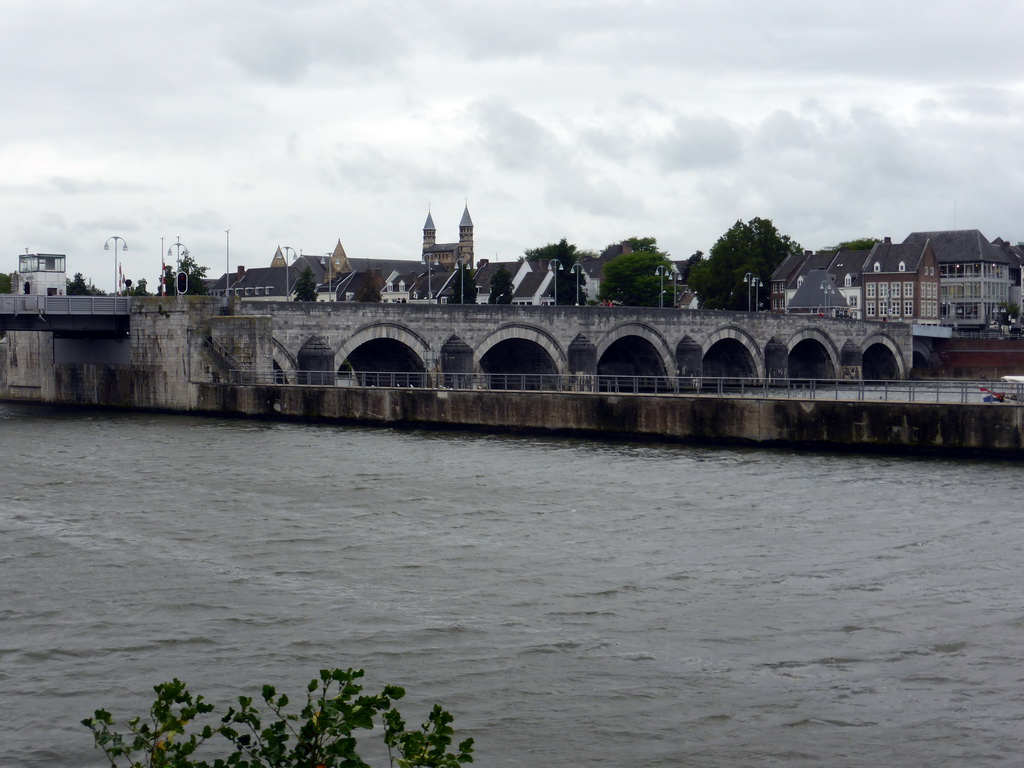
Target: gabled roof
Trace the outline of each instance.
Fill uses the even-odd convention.
[[[905,272],[913,274],[919,271],[926,251],[931,241],[926,239],[922,242],[905,242],[901,244],[896,244],[889,242],[879,242],[868,252],[861,269],[862,273],[896,273]],[[875,264],[880,265],[877,271]],[[904,268],[900,269],[901,263]]]
[[[830,307],[849,307],[848,302],[825,269],[815,269],[809,271],[803,278],[793,297],[787,304],[790,309]],[[828,293],[828,285],[832,285],[832,293]]]
[[[904,240],[904,244],[922,245],[926,242],[930,242],[937,261],[941,264],[955,263],[988,262],[1008,264],[1019,267],[1019,262],[1006,253],[998,246],[992,245],[978,229],[966,230],[923,232],[913,232]]]

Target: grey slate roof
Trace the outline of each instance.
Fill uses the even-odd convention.
[[[915,244],[923,246],[924,242],[929,242],[939,264],[985,262],[1001,263],[1019,267],[1020,263],[997,246],[992,245],[979,230],[965,230],[922,232],[913,232],[903,241],[906,245]]]
[[[474,227],[468,208],[468,203],[464,210],[464,212],[459,225],[461,227]]]
[[[922,241],[905,242],[901,244],[888,243],[884,242],[876,243],[863,262],[862,273],[871,273],[876,271],[874,265],[879,264],[879,272],[886,273],[898,273],[902,271],[915,274],[919,269],[924,256],[925,249],[930,242],[929,238]],[[898,268],[902,262],[905,270]]]
[[[789,309],[815,309],[828,306],[835,307],[849,307],[848,302],[825,269],[815,269],[808,272],[788,304]],[[835,292],[830,296],[826,295],[826,289],[822,287],[822,283],[831,283]]]
[[[437,231],[433,221],[432,216],[429,211],[427,218],[423,228],[426,231]]]

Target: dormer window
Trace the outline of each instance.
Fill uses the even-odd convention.
[[[877,273],[881,271],[881,267],[879,262],[875,261],[873,268],[873,271]]]
[[[905,262],[901,261],[899,264],[899,271],[901,272],[905,272],[906,270],[906,266]]]
[[[853,283],[852,275],[848,273],[845,278],[845,279],[844,283],[845,287],[851,287]]]
[[[797,288],[801,287],[804,281],[804,277],[802,276],[798,278],[797,283]]]

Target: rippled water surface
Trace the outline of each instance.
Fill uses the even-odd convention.
[[[454,712],[459,736],[474,736],[480,766],[1019,766],[1024,749],[1024,590],[1020,468],[1010,464],[508,438],[0,406],[0,628],[0,766],[102,766],[81,719],[102,705],[123,719],[148,707],[152,685],[175,677],[224,706],[268,681],[298,696],[321,666],[363,667],[371,688],[391,681],[409,689],[403,713],[418,722],[436,700]]]

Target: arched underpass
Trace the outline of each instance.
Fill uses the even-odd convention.
[[[339,375],[353,371],[366,376],[366,384],[384,386],[392,384],[399,386],[415,386],[422,382],[426,369],[422,359],[407,345],[394,339],[382,338],[365,342],[350,352],[346,360],[342,362],[338,369]]]
[[[823,344],[815,339],[803,339],[789,353],[788,359],[789,379],[833,379],[837,378],[834,364]]]
[[[597,373],[599,377],[628,377],[632,381],[615,383],[606,380],[601,383],[602,389],[621,389],[625,386],[635,391],[664,391],[668,388],[667,375],[662,357],[651,342],[641,336],[625,336],[612,343],[601,356],[597,363]]]
[[[865,381],[876,380],[898,380],[900,376],[900,369],[896,358],[890,349],[883,344],[875,343],[868,347],[863,354],[862,377]]]
[[[494,389],[540,389],[552,387],[553,383],[552,377],[558,373],[557,367],[550,355],[540,344],[530,340],[514,338],[499,342],[489,349],[480,359],[480,368],[483,373],[491,375],[490,386]],[[544,380],[545,376],[550,377],[546,387]]]
[[[743,379],[749,379],[758,377],[757,366],[749,351],[740,341],[730,338],[725,338],[714,343],[704,356],[702,363],[703,377],[726,379],[730,378]]]

